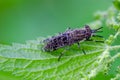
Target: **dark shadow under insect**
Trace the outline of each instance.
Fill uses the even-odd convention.
[[[88,25],[85,25],[84,29],[70,29],[70,28],[65,31],[65,32],[60,34],[56,36],[54,36],[45,40],[44,41],[45,45],[43,49],[45,50],[43,51],[49,52],[54,51],[62,47],[69,46],[70,46],[75,43],[77,43],[79,48],[80,48],[80,43],[79,42],[84,40],[85,41],[93,41],[93,40],[89,38],[93,37],[97,37],[104,38],[102,36],[95,34],[98,32],[103,32],[99,30],[104,27],[101,27],[97,29],[92,30]],[[58,59],[58,61],[59,61],[65,52],[67,50],[64,50],[60,55]],[[81,49],[84,54],[86,54],[84,50],[85,49]],[[104,42],[102,41],[94,41],[97,42]]]

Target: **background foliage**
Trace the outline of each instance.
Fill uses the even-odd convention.
[[[62,32],[68,27],[75,28],[84,26],[87,23],[92,21],[94,12],[101,10],[105,10],[110,6],[112,5],[112,0],[98,0],[100,1],[94,0],[0,0],[0,42],[3,43],[9,43],[16,42],[23,43],[27,40],[31,40],[36,38],[40,36],[43,36],[54,35],[55,33]]]
[[[17,80],[26,79],[30,80],[37,79],[53,79],[51,80],[58,79],[69,79],[71,75],[73,80],[78,79],[88,80],[91,78],[94,80],[99,80],[103,79],[108,80],[112,79],[117,80],[116,78],[120,76],[119,73],[119,59],[116,58],[119,57],[119,47],[120,49],[119,43],[120,45],[119,39],[120,39],[118,35],[120,31],[116,31],[119,27],[119,11],[117,11],[114,7],[108,8],[108,6],[112,6],[112,2],[105,0],[97,1],[93,0],[89,1],[81,0],[82,1],[76,0],[56,1],[52,0],[50,1],[46,0],[22,1],[9,0],[5,1],[0,1],[1,6],[0,10],[1,12],[0,14],[1,18],[0,23],[1,21],[0,28],[0,36],[1,34],[0,40],[1,44],[0,45],[0,79],[3,80]],[[104,26],[103,32],[102,34],[105,38],[105,44],[100,43],[90,42],[81,43],[81,47],[86,48],[87,56],[82,55],[80,50],[78,49],[76,45],[73,45],[71,50],[67,51],[65,55],[60,62],[57,62],[57,56],[59,56],[59,53],[64,49],[61,49],[55,52],[50,53],[42,52],[40,49],[42,45],[42,44],[39,43],[45,38],[41,38],[41,37],[36,40],[31,40],[26,42],[25,44],[25,40],[34,39],[35,37],[51,35],[55,33],[64,31],[68,26],[77,28],[75,27],[86,25],[84,24],[89,24],[92,28],[96,28],[102,26]],[[95,16],[95,20],[93,22],[93,16],[92,14],[96,11],[98,11],[94,16]],[[24,43],[24,44],[12,43],[15,42]],[[3,44],[8,44],[8,43],[13,45],[5,45]],[[101,12],[100,11],[97,10],[105,10]],[[119,4],[119,0],[115,0],[118,1]],[[116,6],[119,7],[119,5]]]

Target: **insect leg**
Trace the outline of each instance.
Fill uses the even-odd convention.
[[[59,62],[64,53],[64,51],[59,55],[58,60]]]
[[[94,41],[97,42],[104,43],[104,41]]]
[[[59,55],[58,60],[59,62],[61,58],[64,54],[68,48],[67,48]]]
[[[78,41],[77,46],[78,44],[78,48],[80,48],[80,43]]]
[[[85,40],[88,41],[99,42],[104,43],[104,41],[97,41],[90,39]]]
[[[93,35],[93,37],[98,37],[103,38],[103,36],[97,35]]]
[[[81,48],[82,52],[86,55],[86,53],[83,48]],[[80,48],[80,43],[78,41],[77,45],[78,43],[78,48]]]
[[[86,53],[83,48],[82,51],[84,54],[85,56],[86,54]]]
[[[98,37],[103,38],[103,36],[97,35],[93,35],[93,37]],[[100,42],[104,43],[104,41],[94,41],[96,42]]]

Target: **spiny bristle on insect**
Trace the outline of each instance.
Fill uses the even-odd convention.
[[[101,37],[101,38],[103,37],[95,34],[98,32],[100,32],[98,31],[104,27],[101,27],[97,29],[93,29],[93,30],[87,25],[85,25],[84,29],[67,29],[66,31],[55,36],[52,36],[52,37],[45,40],[44,39],[45,45],[44,46],[44,50],[48,52],[54,51],[62,47],[69,46],[75,43],[80,44],[78,43],[84,40],[86,40],[87,42],[87,40],[90,41],[91,41],[90,38],[93,37]]]

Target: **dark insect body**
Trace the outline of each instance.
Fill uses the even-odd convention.
[[[69,46],[75,43],[77,43],[79,47],[79,42],[85,40],[90,41],[90,39],[92,36],[95,37],[103,37],[95,34],[97,32],[101,32],[99,30],[103,27],[101,27],[97,29],[92,30],[88,25],[87,26],[86,24],[84,29],[73,29],[75,30],[69,29],[63,33],[60,34],[56,36],[54,36],[45,40],[44,39],[45,47],[44,45],[44,50],[48,52],[54,51],[62,47]],[[59,57],[60,58],[62,55]]]

